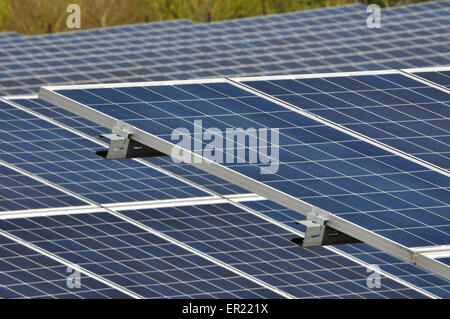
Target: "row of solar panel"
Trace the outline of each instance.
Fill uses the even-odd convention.
[[[301,249],[292,242],[293,234],[254,215],[228,204],[221,204],[120,212],[120,214],[103,212],[92,214],[63,215],[4,220],[0,221],[0,229],[8,234],[25,241],[62,259],[66,265],[77,265],[82,273],[91,275],[80,277],[81,289],[70,289],[67,283],[67,268],[59,262],[1,236],[0,254],[1,284],[0,297],[127,297],[124,293],[131,292],[133,297],[158,298],[278,298],[285,297],[308,298],[314,297],[395,298],[423,298],[427,295],[385,276],[381,277],[382,289],[372,290],[367,285],[367,268],[326,248]],[[159,231],[171,237],[169,241],[146,227]],[[434,289],[446,283],[435,278]],[[126,220],[130,219],[140,224],[134,225]]]
[[[393,266],[397,271],[403,274],[405,278],[403,279],[422,283],[421,284],[421,287],[427,288],[431,292],[441,296],[446,296],[448,293],[448,284],[444,281],[438,279],[438,277],[431,275],[417,269],[416,267],[402,263],[398,264],[400,265]],[[261,204],[260,207],[265,207],[265,213],[270,216],[274,216],[279,214],[274,213],[279,211],[279,209],[275,210],[267,208],[266,204]],[[327,294],[325,289],[325,293],[323,290],[319,289],[320,290],[315,290],[314,294],[317,296],[323,296]],[[395,296],[400,297],[401,295],[396,294],[392,292],[389,292],[388,296]],[[52,198],[53,197],[58,194],[55,190],[50,194]],[[25,240],[31,240],[29,236],[22,235]],[[32,186],[36,184],[36,182],[33,184],[27,180],[26,183]],[[24,287],[17,283],[18,289],[22,289]],[[19,224],[22,230],[26,227],[22,224]],[[255,208],[256,203],[251,203],[251,207]],[[37,291],[33,290],[22,290],[27,291],[34,293]],[[292,287],[289,289],[294,289],[294,291],[302,291]],[[33,203],[31,207],[35,208],[36,203]],[[292,219],[287,223],[292,224]],[[303,293],[305,296],[307,295],[303,289]],[[374,295],[366,295],[367,297],[372,296],[376,296]],[[70,205],[74,205],[74,202],[68,204]],[[66,134],[72,135],[68,131]],[[361,250],[358,250],[359,254],[361,254]],[[26,194],[31,197],[33,195]],[[23,202],[22,198],[19,202]],[[45,286],[45,284],[41,284],[41,286]],[[72,293],[71,297],[75,297]],[[19,232],[14,234],[19,235]],[[326,254],[324,257],[328,258]],[[21,112],[22,116],[25,115]],[[143,289],[142,288],[135,288],[137,289]],[[58,206],[62,206],[59,204],[58,202]],[[231,216],[226,218],[232,218]],[[310,287],[305,289],[311,289]],[[224,294],[219,296],[225,296]],[[108,162],[102,162],[105,163],[110,163]],[[60,218],[65,218],[64,216]],[[271,280],[276,280],[275,278]],[[64,295],[62,293],[61,297]],[[91,152],[92,155],[92,149]],[[270,205],[270,203],[267,204]],[[210,232],[207,233],[210,234]],[[19,295],[14,295],[17,296]]]
[[[438,280],[434,279],[430,279],[431,281],[435,280],[436,285],[432,289],[441,293],[444,293],[445,290],[446,289],[442,287],[448,287],[448,283],[440,282]],[[74,120],[77,121],[80,119],[73,119],[65,117],[58,115],[59,111],[53,110],[51,111],[56,113],[51,115],[58,117],[59,117],[59,121],[60,120],[73,123]],[[239,189],[233,186],[228,185],[226,188],[221,190],[230,192],[232,189],[235,193],[239,191]],[[423,279],[420,279],[414,274],[410,279],[417,281],[421,280],[421,286],[424,287],[427,285],[424,285]],[[195,177],[193,170],[186,168],[186,173],[191,175],[194,179]],[[37,105],[35,103],[39,104],[43,103],[42,101],[36,100],[32,102],[28,101],[25,103]],[[170,160],[156,159],[155,158],[155,162],[159,161],[164,162],[168,161],[170,167]],[[91,133],[92,131],[93,130],[86,127],[84,127],[84,128],[87,133],[88,129]],[[182,169],[184,170],[185,168],[175,167],[173,167],[174,171],[176,169]],[[210,176],[204,175],[205,179],[204,182],[207,182],[208,177]],[[402,273],[405,273],[405,268],[407,268],[408,267],[403,267]],[[44,109],[41,108],[41,110],[45,110],[46,113],[49,109],[46,108]],[[320,290],[317,290],[317,295],[324,292],[320,292]],[[427,274],[423,274],[423,278],[427,276]],[[271,212],[271,215],[275,215],[274,212]],[[170,179],[169,184],[173,183]],[[428,275],[432,278],[434,276],[430,275]],[[221,184],[216,187],[221,187]],[[428,284],[427,283],[428,287],[430,286],[429,282]],[[83,125],[81,124],[77,123],[77,125]],[[209,181],[209,184],[211,184],[211,181]],[[202,197],[203,195],[205,193],[202,193]],[[292,223],[292,220],[289,222]],[[361,251],[358,252],[361,254]],[[92,143],[90,146],[92,147]],[[23,147],[22,145],[19,146]],[[445,293],[448,293],[448,291],[446,292]],[[83,121],[80,122],[83,123]],[[124,198],[121,199],[124,200]],[[433,284],[430,285],[433,286]]]
[[[334,24],[339,25],[343,22],[353,21],[362,16],[366,6],[358,5],[351,5],[314,11],[321,14],[312,15],[310,11],[303,11],[287,14],[236,20],[211,24],[195,25],[185,20],[170,22],[158,23],[92,30],[79,32],[27,38],[24,39],[25,43],[12,43],[8,46],[21,45],[26,45],[33,41],[37,42],[48,39],[49,43],[62,44],[65,39],[72,41],[74,37],[79,37],[84,41],[89,40],[89,43],[104,42],[114,39],[118,33],[123,33],[129,37],[130,42],[139,41],[143,38],[155,39],[159,37],[159,34],[151,34],[142,32],[137,34],[135,32],[140,29],[157,29],[163,27],[168,28],[183,26],[183,28],[172,30],[172,37],[165,39],[159,39],[160,44],[169,41],[172,43],[177,43],[177,37],[181,40],[186,40],[186,36],[191,37],[189,40],[193,40],[200,41],[196,33],[203,38],[216,38],[221,36],[232,37],[229,32],[238,30],[242,34],[254,32],[263,34],[257,36],[263,36],[265,31],[280,31],[279,35],[286,34],[287,29],[292,29],[295,27],[306,27],[316,31],[319,30],[325,30],[326,24]],[[397,20],[408,21],[408,17],[414,16],[418,11],[422,11],[423,16],[430,15],[437,18],[436,10],[446,10],[446,2],[444,2],[424,3],[408,7],[406,11],[404,7],[388,9],[383,12],[386,17],[390,20]],[[311,22],[321,22],[319,26],[317,23],[311,26]],[[43,41],[44,49],[48,41]],[[112,34],[112,38],[107,38],[108,34]],[[86,38],[86,35],[91,35],[93,38]],[[269,30],[264,28],[268,26],[272,27]],[[220,43],[222,39],[215,39]],[[255,30],[255,26],[260,27]],[[173,34],[173,32],[178,33],[182,34]],[[125,45],[126,41],[121,43]]]
[[[181,32],[188,33],[196,33],[203,32],[206,37],[214,37],[220,35],[220,30],[226,30],[234,28],[247,28],[256,26],[273,25],[281,26],[294,22],[298,23],[299,19],[310,21],[318,18],[322,19],[326,22],[330,19],[335,19],[338,17],[361,11],[364,7],[361,5],[351,5],[312,11],[303,11],[285,14],[235,20],[206,24],[195,24],[187,20],[183,20],[144,24],[131,25],[98,29],[83,30],[77,32],[63,33],[30,37],[23,37],[22,42],[8,43],[10,44],[3,43],[4,48],[12,48],[17,45],[26,47],[33,44],[33,42],[41,43],[45,45],[52,44],[63,44],[70,41],[77,40],[100,42],[122,38],[124,40],[142,37],[148,37],[155,38],[166,37],[170,34],[182,38],[177,33]],[[436,9],[426,5],[425,10],[431,10]],[[310,14],[313,12],[322,13],[318,15]],[[170,29],[172,33],[165,32]],[[159,30],[163,31],[161,34]]]
[[[34,48],[31,56],[22,56],[20,50],[11,50],[12,57],[5,59],[2,67],[5,80],[0,84],[5,87],[3,94],[24,94],[37,92],[38,85],[60,83],[119,82],[225,76],[229,76],[301,72],[357,70],[422,66],[450,63],[444,52],[448,51],[447,45],[448,39],[441,35],[447,27],[448,19],[437,19],[447,8],[438,5],[419,12],[415,23],[410,23],[411,20],[389,22],[389,13],[382,28],[383,38],[377,30],[365,28],[365,18],[361,12],[361,18],[351,24],[353,29],[349,29],[349,23],[332,21],[305,36],[305,29],[294,26],[283,28],[278,32],[233,29],[222,31],[227,36],[221,37],[205,38],[204,33],[199,33],[200,44],[195,47],[192,38],[186,39],[177,47],[172,37],[164,41],[149,37],[138,36],[130,41],[135,43],[127,47],[123,40],[106,44],[99,41],[100,48],[93,43],[87,46],[75,43],[67,46],[67,53],[58,45],[46,54],[39,54],[40,48]],[[341,12],[351,11],[348,18],[355,19],[354,10],[361,10],[364,6],[350,6]],[[180,37],[195,36],[188,27],[187,31],[180,32]],[[405,49],[400,53],[394,46],[399,40]],[[334,33],[335,39],[330,40],[330,28]],[[199,26],[208,32],[210,27]],[[283,45],[283,54],[278,53]],[[376,52],[383,48],[383,53]]]

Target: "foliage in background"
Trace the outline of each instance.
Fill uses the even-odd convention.
[[[0,31],[15,31],[25,34],[38,34],[48,32],[48,27],[50,23],[54,32],[68,31],[66,24],[67,15],[66,10],[68,5],[74,3],[80,5],[82,12],[82,29],[144,22],[146,18],[152,21],[187,18],[197,22],[207,22],[209,12],[215,21],[261,15],[265,7],[268,14],[294,11],[346,4],[355,3],[357,0],[0,0]],[[420,2],[420,0],[374,0],[369,2],[378,4],[383,7]]]

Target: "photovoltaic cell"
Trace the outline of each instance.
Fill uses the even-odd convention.
[[[67,287],[67,278],[74,271],[68,272],[67,267],[59,263],[48,257],[30,249],[3,236],[0,236],[0,298],[5,298],[9,299],[16,298],[56,298],[61,299],[65,298],[76,299],[80,298],[87,299],[120,298],[120,299],[129,298],[129,296],[94,279],[83,274],[80,274],[81,287],[72,289]]]
[[[331,298],[395,298],[422,297],[419,293],[383,276],[383,289],[373,290],[367,287],[367,268],[322,247],[307,249],[301,248],[290,240],[299,237],[286,230],[231,204],[208,205],[164,208],[122,212],[126,216],[161,232],[263,281],[298,298]]]
[[[106,213],[67,215],[6,220],[0,221],[0,228],[35,245],[117,284],[145,298],[281,298],[281,296],[249,280],[161,238],[105,212]]]
[[[445,169],[450,169],[450,94],[431,87],[400,74],[381,74],[375,75],[298,78],[293,77],[288,79],[272,80],[242,81],[247,85],[302,109],[307,110],[326,119],[399,150]]]
[[[450,88],[450,70],[447,71],[445,70],[441,71],[436,71],[418,72],[414,72],[414,74],[424,79],[428,80],[437,84],[445,87]]]
[[[215,127],[224,132],[229,128],[280,128],[280,166],[276,174],[261,174],[260,166],[248,163],[224,163],[226,167],[283,192],[326,210],[342,218],[404,245],[410,247],[448,244],[450,239],[446,211],[450,201],[448,188],[449,180],[437,172],[381,149],[279,105],[252,94],[228,83],[208,83],[124,88],[108,88],[57,90],[57,94],[76,101],[102,113],[113,117],[172,143],[171,136],[172,130],[182,127],[194,133],[194,120],[202,120],[205,128]],[[200,140],[202,147],[209,143]]]
[[[5,211],[52,208],[87,205],[87,203],[47,185],[7,167],[0,164],[0,212]]]
[[[21,110],[6,103],[0,103],[0,116],[3,120],[0,124],[3,133],[0,138],[0,159],[79,195],[100,204],[139,201],[205,196],[207,194],[193,187],[133,160],[113,161],[106,161],[94,153],[98,150],[102,150],[102,146],[69,131]],[[51,191],[51,187],[45,187],[45,191]],[[67,196],[66,201],[71,198]]]

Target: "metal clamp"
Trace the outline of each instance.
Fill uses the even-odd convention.
[[[295,221],[296,224],[301,224],[306,227],[305,236],[304,238],[297,238],[293,241],[303,247],[309,247],[344,244],[358,243],[362,242],[346,234],[332,228],[326,225],[328,221],[328,213],[318,208],[314,207],[311,213],[307,215],[307,220]]]
[[[100,137],[109,139],[110,142],[109,149],[105,151],[96,152],[96,154],[108,160],[113,160],[131,158],[165,156],[166,154],[160,152],[145,145],[135,141],[132,138],[132,127],[125,127],[124,122],[119,122],[117,126],[112,129],[112,133],[108,134],[104,134],[100,135]]]

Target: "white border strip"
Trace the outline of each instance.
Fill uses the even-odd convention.
[[[431,72],[450,71],[450,66],[437,66],[439,67],[434,67],[416,68],[402,69],[402,71],[410,73],[430,72]]]
[[[398,70],[392,69],[390,70],[384,70],[366,71],[344,72],[325,73],[305,74],[296,74],[282,75],[266,76],[244,77],[232,77],[228,79],[237,82],[254,81],[259,81],[263,80],[265,81],[276,80],[299,79],[315,78],[330,77],[349,77],[353,76],[374,75],[378,75],[393,74],[400,73]]]

